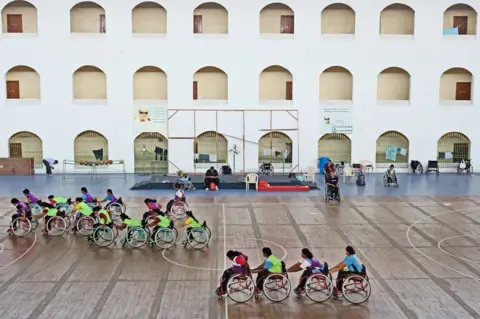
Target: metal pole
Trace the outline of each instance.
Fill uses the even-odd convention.
[[[194,146],[193,144],[194,152],[194,160],[193,158],[194,166],[194,173],[196,173],[195,153],[195,150],[197,143],[196,124],[196,112],[197,111],[193,110],[194,119],[193,119],[194,137]]]
[[[299,133],[300,135],[299,128],[299,111],[297,110],[297,144],[297,163],[298,167],[297,172],[300,172],[300,147],[299,140],[300,142]],[[293,159],[293,156],[292,157]]]
[[[273,114],[273,113],[274,112],[270,111],[270,143],[270,154],[271,152],[270,158],[272,164],[273,160],[273,137],[272,128],[272,124],[273,118],[272,120]]]
[[[245,137],[245,112],[243,109],[242,113],[243,117],[243,170],[244,174],[246,172],[245,165],[246,156],[245,155],[246,144]]]

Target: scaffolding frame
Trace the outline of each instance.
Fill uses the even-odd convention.
[[[89,164],[81,164],[72,160],[63,160],[62,180],[67,180],[67,175],[71,174],[74,176],[71,178],[78,178],[79,170],[83,173],[87,173],[92,180],[96,180],[98,175],[98,169],[106,169],[111,166],[120,166],[121,170],[121,173],[115,172],[108,172],[106,171],[102,174],[122,174],[119,178],[123,178],[126,182],[126,177],[125,162],[122,160],[116,160],[112,161],[112,164],[98,165],[94,162],[92,162]],[[67,168],[70,166],[74,167],[73,168],[73,172],[67,172]]]
[[[300,164],[300,146],[299,142],[300,138],[299,121],[299,109],[168,109],[168,121],[180,112],[193,112],[193,137],[189,136],[185,137],[175,136],[170,136],[170,125],[168,125],[168,140],[182,139],[185,140],[193,140],[192,149],[197,139],[198,135],[196,127],[197,113],[202,112],[215,112],[215,130],[210,130],[217,133],[216,136],[216,151],[218,155],[218,134],[242,141],[243,159],[243,167],[242,171],[246,173],[246,156],[245,158],[246,143],[259,144],[256,142],[246,140],[245,135],[246,135],[245,128],[245,112],[269,112],[269,128],[260,128],[259,131],[264,132],[274,132],[297,131],[297,137],[296,141],[297,147],[297,164],[289,171],[292,172],[296,169],[300,172],[299,162]],[[237,112],[242,114],[242,137],[234,136],[227,134],[218,131],[218,112]],[[279,112],[286,113],[294,119],[296,123],[296,128],[279,128],[273,127],[273,116],[274,112]],[[270,145],[272,148],[273,142],[273,134],[270,134]],[[194,164],[194,173],[196,173],[196,167]],[[169,161],[173,166],[178,167],[170,161]]]

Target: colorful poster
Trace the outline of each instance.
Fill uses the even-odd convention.
[[[168,108],[165,106],[134,106],[134,130],[136,133],[153,132],[157,132],[168,138]]]
[[[323,128],[322,130],[323,134],[333,133],[346,134],[352,134],[353,130],[353,117],[351,108],[345,107],[344,108],[338,107],[325,107],[323,111]]]

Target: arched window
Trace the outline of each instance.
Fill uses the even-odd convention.
[[[458,132],[449,132],[440,137],[437,143],[437,158],[440,167],[445,168],[457,168],[457,163],[463,160],[470,160],[470,156],[471,144],[470,140],[467,136],[462,133]]]
[[[401,133],[394,131],[389,131],[384,133],[377,139],[376,146],[376,168],[386,168],[393,164],[397,168],[408,168],[409,148],[409,141],[407,137]]]
[[[291,168],[292,164],[292,159],[293,143],[290,137],[284,133],[280,132],[269,132],[261,137],[259,140],[259,164],[268,163],[277,164],[276,167],[281,167],[284,165],[285,168]]]
[[[349,137],[344,134],[332,133],[323,135],[318,141],[318,157],[328,157],[333,163],[338,164],[342,162],[347,163],[351,163],[351,141]]]
[[[145,132],[147,133],[142,133],[135,138],[134,143],[134,169],[135,173],[147,174],[152,173],[168,173],[168,140],[162,134],[154,132]]]
[[[9,145],[9,158],[34,158],[34,168],[41,168],[43,165],[43,143],[39,136],[35,134],[30,132],[23,131],[14,134],[10,137],[8,141]]]
[[[104,161],[108,160],[108,140],[101,134],[95,131],[84,131],[78,135],[75,139],[74,144],[74,159],[75,163],[79,163],[82,161]]]

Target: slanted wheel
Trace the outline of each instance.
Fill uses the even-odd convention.
[[[122,205],[118,203],[113,203],[108,206],[108,210],[110,211],[112,218],[113,221],[117,221],[120,220],[120,215],[125,212],[125,211]]]
[[[37,229],[38,225],[38,219],[36,218],[31,217],[33,218],[30,220],[31,226],[31,231],[35,231]]]
[[[323,274],[317,273],[310,276],[307,280],[305,288],[305,291],[308,298],[315,302],[320,303],[327,301],[332,295],[334,286],[331,280]]]
[[[227,284],[227,294],[230,299],[237,303],[242,303],[246,302],[252,298],[255,292],[255,285],[251,277],[247,275],[239,274],[234,274],[229,280]]]
[[[12,230],[14,235],[20,237],[24,237],[28,235],[31,231],[32,229],[30,220],[25,218],[26,219],[20,218],[16,218],[15,220],[10,223],[10,227]]]
[[[276,274],[269,274],[265,279],[263,286],[263,292],[266,298],[274,302],[280,302],[286,299],[289,295],[291,291],[291,284],[286,274],[274,273]]]
[[[59,216],[53,216],[48,220],[47,225],[48,234],[52,235],[53,236],[59,236],[63,234],[66,230],[67,229],[67,225],[65,219]]]
[[[114,241],[116,237],[116,235],[112,229],[112,228],[106,226],[104,227],[98,227],[94,229],[92,236],[93,236],[93,240],[95,244],[101,247],[107,247],[111,245]]]
[[[127,238],[127,242],[130,247],[135,248],[140,248],[145,245],[148,239],[148,236],[146,230],[140,227],[133,227],[128,229]]]
[[[185,219],[186,215],[186,212],[188,209],[187,205],[184,202],[178,201],[171,206],[170,212],[175,219],[180,220],[181,220]]]
[[[77,222],[77,228],[78,232],[84,236],[87,236],[91,234],[93,230],[93,226],[95,223],[95,219],[90,216],[82,216]]]
[[[172,229],[168,228],[161,228],[156,232],[154,240],[156,245],[160,248],[164,249],[168,249],[174,245],[177,237],[175,233]]]
[[[207,230],[202,227],[203,228],[195,228],[191,229],[190,233],[187,237],[188,244],[193,248],[199,250],[204,248],[208,245],[210,237],[208,232],[207,231]]]
[[[364,277],[359,275],[348,275],[344,280],[342,287],[342,292],[345,299],[349,302],[353,304],[361,304],[368,300],[370,296],[371,292],[371,287],[369,282],[368,277]]]

